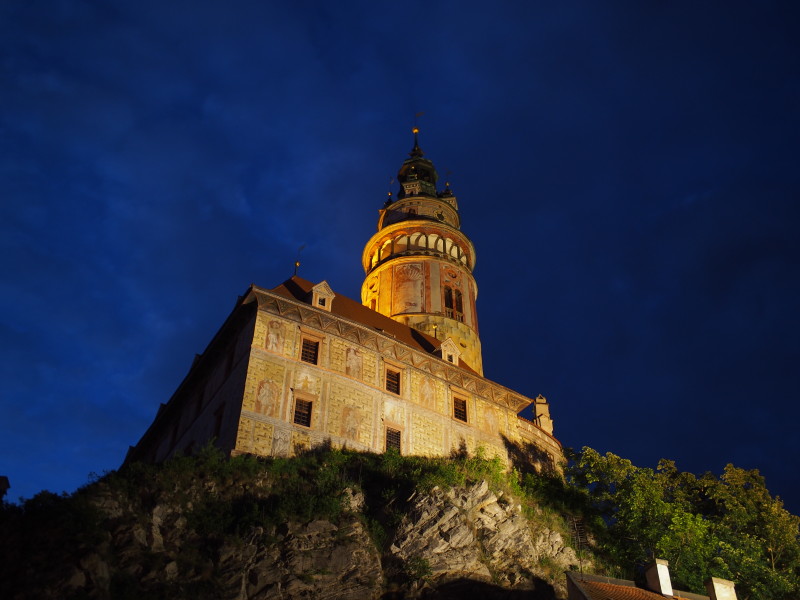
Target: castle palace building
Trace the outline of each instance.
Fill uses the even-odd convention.
[[[367,242],[362,257],[365,274],[360,303],[334,292],[325,280],[316,284],[295,276],[271,289],[250,286],[203,353],[197,356],[186,377],[135,447],[130,448],[126,461],[160,462],[177,453],[191,453],[211,440],[226,453],[285,456],[321,444],[379,453],[392,448],[405,455],[450,456],[454,451],[483,452],[486,457],[500,456],[506,462],[522,457],[543,469],[556,468],[562,457],[561,445],[554,437],[548,402],[541,396],[533,399],[484,378],[476,307],[477,287],[473,274],[476,259],[473,244],[462,231],[456,198],[448,186],[437,192],[437,171],[420,149],[415,128],[413,149],[398,171],[399,191],[396,198],[390,195],[379,215],[377,231]],[[531,420],[518,415],[532,405]]]

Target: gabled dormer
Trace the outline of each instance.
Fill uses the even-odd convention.
[[[442,359],[452,363],[458,366],[461,351],[457,343],[452,338],[448,337],[441,345],[439,350],[441,354]]]
[[[312,289],[312,306],[331,312],[331,305],[335,296],[335,294],[327,282],[328,281],[322,281],[314,286]]]

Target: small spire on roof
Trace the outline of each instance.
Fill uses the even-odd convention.
[[[389,206],[393,201],[393,194],[391,190],[391,187],[394,183],[394,178],[392,177],[389,182],[389,187],[387,193],[387,198],[385,204],[385,206]]]
[[[300,259],[300,255],[301,251],[305,248],[305,244],[304,244],[299,247],[297,254],[297,257],[294,263],[294,276],[296,277],[298,274],[298,269],[301,264]]]
[[[423,152],[420,147],[418,141],[418,137],[419,129],[416,125],[411,129],[414,134],[414,146],[408,156],[415,157],[423,157]]]

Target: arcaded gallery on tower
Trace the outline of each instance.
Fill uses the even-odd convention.
[[[377,453],[392,448],[403,454],[443,457],[464,449],[473,454],[480,446],[487,457],[498,456],[508,462],[511,452],[524,452],[533,464],[546,469],[557,467],[563,454],[555,437],[547,400],[541,396],[533,400],[484,377],[476,307],[475,248],[461,229],[457,200],[448,186],[437,192],[437,171],[421,150],[415,128],[413,149],[398,171],[398,196],[390,196],[379,213],[377,231],[366,243],[362,259],[365,274],[360,303],[333,291],[325,280],[316,284],[295,276],[272,289],[250,286],[170,399],[160,406],[156,417],[139,442],[129,450],[126,461],[160,462],[178,453],[191,453],[211,440],[227,454],[286,455],[322,444]],[[527,420],[518,414],[531,405],[533,418]]]

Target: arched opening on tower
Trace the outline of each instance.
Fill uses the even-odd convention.
[[[463,299],[461,291],[451,286],[447,285],[444,288],[444,295],[445,315],[450,318],[463,322],[464,318],[463,311]]]

